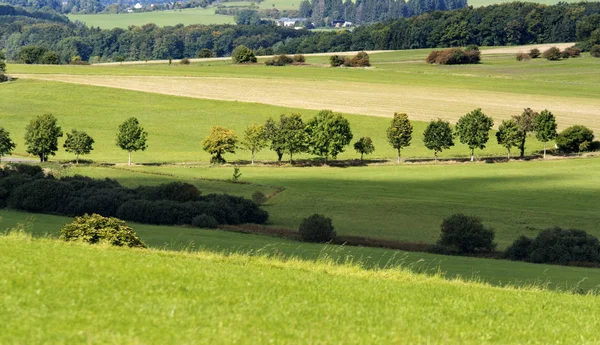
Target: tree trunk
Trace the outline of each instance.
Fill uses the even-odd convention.
[[[434,161],[437,162],[437,151],[434,151]]]
[[[252,151],[252,159],[251,164],[254,165],[254,149],[252,149],[251,153]]]
[[[401,158],[400,153],[400,149],[398,149],[397,154],[397,164],[400,164],[400,156]]]
[[[361,151],[361,163],[363,160],[364,152],[363,154]]]
[[[282,160],[283,154],[284,153],[280,151],[276,151],[278,158],[278,164],[280,164]]]
[[[507,158],[509,161],[511,156],[510,155],[510,149],[508,149],[507,152]]]
[[[475,161],[474,160],[474,149],[474,148],[470,150],[472,150],[471,155],[471,162]]]
[[[544,150],[543,159],[546,159],[546,142],[544,142]]]
[[[326,155],[325,158],[325,165],[328,165],[328,155]]]
[[[293,155],[291,151],[290,152],[290,164],[292,164],[293,160]]]
[[[520,151],[520,157],[523,158],[524,158],[525,145],[526,137],[526,133],[524,133],[522,139],[520,146],[519,145]]]
[[[40,155],[40,162],[43,163],[45,161],[44,156],[44,152],[41,152]]]
[[[76,155],[76,165],[80,164],[79,163],[79,155]]]
[[[131,151],[128,151],[128,166],[131,166]]]

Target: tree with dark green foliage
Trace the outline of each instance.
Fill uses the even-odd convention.
[[[5,54],[3,50],[0,50],[0,74],[2,74],[6,73],[6,58]]]
[[[37,64],[41,63],[42,58],[47,51],[47,49],[39,46],[33,45],[22,47],[19,53],[19,61],[25,64]]]
[[[306,126],[303,121],[300,114],[292,114],[289,116],[281,115],[280,119],[279,140],[281,140],[283,150],[290,155],[290,163],[293,163],[293,154],[306,152],[307,148],[307,139]]]
[[[361,161],[363,161],[363,156],[366,154],[371,154],[375,149],[371,138],[366,136],[365,137],[361,137],[358,141],[354,143],[354,148],[357,152],[361,154]]]
[[[332,219],[319,214],[313,214],[307,218],[303,219],[299,227],[299,232],[301,240],[306,242],[310,242],[321,243],[328,242],[332,240],[336,237],[336,233],[332,224]]]
[[[104,217],[97,214],[87,215],[76,217],[73,222],[64,226],[60,231],[60,239],[67,241],[78,241],[91,244],[102,243],[107,243],[114,246],[125,246],[139,248],[146,248],[146,246],[136,234],[125,222],[119,219],[110,217]]]
[[[67,137],[64,144],[65,151],[76,154],[76,164],[78,164],[80,155],[89,154],[93,149],[94,139],[85,132],[72,129],[71,133],[67,133]]]
[[[551,112],[547,110],[543,110],[535,120],[535,128],[536,138],[540,141],[544,143],[544,151],[543,156],[545,160],[546,157],[546,143],[551,140],[555,139],[557,135],[557,129],[556,118]]]
[[[210,50],[212,49],[204,48],[203,48],[198,51],[197,56],[199,58],[211,58],[215,56],[214,51]]]
[[[131,166],[131,153],[135,151],[144,151],[147,147],[147,139],[148,133],[144,131],[143,127],[141,127],[137,118],[131,117],[121,124],[119,126],[116,141],[117,146],[128,152],[128,165]]]
[[[413,127],[408,118],[407,113],[394,113],[394,117],[390,125],[387,130],[387,137],[388,141],[393,148],[397,150],[397,163],[400,164],[401,153],[401,149],[409,146],[412,138]]]
[[[251,164],[254,165],[254,157],[256,152],[258,152],[267,146],[267,134],[263,125],[252,124],[246,128],[241,144],[242,147],[250,151],[252,156]]]
[[[474,161],[474,149],[484,149],[489,139],[489,132],[493,126],[493,119],[485,115],[480,108],[478,108],[460,118],[457,123],[455,129],[455,135],[459,137],[460,142],[468,146],[471,151],[471,161]]]
[[[559,48],[555,47],[551,47],[542,53],[542,57],[550,61],[555,61],[560,60],[561,57],[561,53]]]
[[[236,135],[232,130],[219,126],[213,126],[210,133],[202,142],[203,150],[212,155],[211,162],[212,163],[220,164],[225,163],[225,159],[223,158],[223,154],[228,153],[234,153],[237,146],[238,139]]]
[[[454,146],[453,135],[452,129],[448,121],[445,121],[441,119],[433,120],[429,123],[424,132],[423,137],[423,141],[425,146],[430,150],[434,150],[434,160],[437,161],[438,153],[453,146]]]
[[[239,12],[235,15],[234,20],[237,25],[259,25],[261,22],[261,18],[257,11],[256,10],[248,9],[244,9],[239,11],[237,11]]]
[[[349,121],[343,117],[341,113],[335,113],[330,110],[322,110],[312,119],[307,123],[306,130],[309,144],[308,147],[311,153],[325,158],[325,164],[327,164],[329,156],[336,158],[338,154],[344,151],[344,147],[350,143],[353,136],[350,127]]]
[[[1,127],[0,128],[0,163],[1,163],[4,156],[12,154],[12,153],[16,146],[10,137],[10,133],[5,129]]]
[[[264,129],[267,140],[270,141],[270,149],[277,154],[277,160],[279,164],[282,159],[283,155],[285,151],[284,140],[281,128],[281,120],[279,123],[275,122],[272,118],[269,118],[264,125]]]
[[[58,138],[63,136],[61,128],[57,124],[57,119],[51,114],[45,114],[32,119],[26,128],[25,139],[27,146],[27,152],[37,156],[40,158],[40,162],[45,162],[48,160],[48,156],[54,155],[58,149]]]
[[[521,133],[521,141],[519,145],[520,153],[520,157],[522,158],[524,157],[525,149],[526,139],[529,133],[535,132],[535,120],[539,114],[531,109],[526,107],[521,115],[513,116],[513,120],[516,122],[520,129]]]
[[[438,245],[451,248],[462,254],[482,253],[491,252],[496,248],[496,244],[493,242],[495,235],[493,230],[484,226],[480,218],[473,216],[467,216],[461,213],[457,213],[443,220],[441,227],[441,233]]]
[[[519,127],[515,121],[511,119],[512,120],[504,120],[499,127],[496,136],[498,144],[507,149],[507,158],[510,160],[511,155],[510,154],[512,147],[517,147],[521,142],[521,132]]]
[[[555,141],[559,149],[564,152],[571,153],[577,153],[588,150],[595,137],[592,130],[584,126],[579,125],[575,125],[565,129],[559,134],[557,136]]]
[[[248,63],[256,63],[257,61],[256,57],[251,49],[243,45],[238,45],[233,51],[231,56],[232,58],[233,63],[237,64]]]
[[[590,54],[591,56],[596,58],[600,58],[600,44],[597,44],[593,46],[592,47],[590,50]]]

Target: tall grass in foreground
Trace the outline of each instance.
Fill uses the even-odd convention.
[[[480,283],[461,280],[446,281],[439,277],[418,275],[404,269],[366,270],[350,263],[339,265],[324,259],[311,263],[302,260],[233,254],[229,255],[207,252],[179,253],[156,250],[140,250],[66,243],[48,239],[36,239],[22,233],[0,236],[0,287],[2,302],[0,306],[0,343],[181,344],[260,344],[272,342],[279,344],[308,343],[314,344],[419,343],[450,343],[473,344],[504,343],[598,343],[600,320],[595,317],[600,300],[591,294],[583,296],[541,290],[537,287],[521,288],[496,288]]]

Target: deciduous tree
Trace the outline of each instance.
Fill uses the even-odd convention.
[[[507,149],[507,158],[510,159],[510,151],[512,147],[518,146],[521,141],[521,132],[519,127],[513,119],[503,121],[499,127],[498,132],[496,132],[496,137],[499,144]]]
[[[254,165],[254,157],[256,152],[258,152],[267,146],[267,136],[264,125],[252,124],[246,128],[243,139],[241,142],[241,146],[246,149],[250,151],[252,155],[252,165]]]
[[[118,129],[116,144],[122,149],[128,151],[128,165],[131,165],[131,153],[138,150],[144,151],[147,147],[147,139],[148,133],[144,131],[143,127],[141,127],[137,118],[131,117],[121,124]]]
[[[270,117],[265,123],[264,128],[267,140],[270,141],[270,149],[277,153],[277,159],[278,163],[280,163],[284,154],[285,150],[281,127],[281,121],[278,123]]]
[[[375,149],[371,138],[364,136],[366,137],[361,137],[358,141],[354,143],[354,148],[357,152],[361,154],[361,161],[363,160],[363,156],[366,154],[371,154]]]
[[[474,148],[484,149],[489,138],[489,132],[493,125],[493,120],[482,112],[480,108],[478,108],[460,118],[455,129],[455,133],[459,138],[461,143],[468,145],[469,149],[471,149],[471,161],[474,160]]]
[[[544,152],[543,157],[546,158],[546,143],[551,140],[555,139],[557,135],[557,129],[556,118],[551,112],[547,110],[543,110],[535,120],[535,128],[536,138],[540,141],[544,143]]]
[[[400,163],[401,151],[402,148],[410,146],[410,144],[412,137],[413,126],[410,122],[406,113],[394,113],[394,117],[390,125],[387,130],[387,137],[388,141],[393,148],[397,150],[397,163]]]
[[[289,116],[282,115],[280,119],[280,138],[285,152],[289,153],[290,157],[290,164],[293,160],[293,154],[305,152],[307,148],[307,143],[306,126],[303,121],[300,114],[293,114]]]
[[[452,129],[449,122],[439,119],[438,120],[434,120],[429,123],[424,132],[423,139],[425,146],[429,149],[434,151],[434,158],[437,162],[437,154],[445,149],[449,149],[450,147],[454,146],[453,135]]]
[[[312,119],[308,122],[306,128],[309,144],[310,152],[317,155],[325,158],[326,165],[329,156],[336,158],[338,154],[344,151],[344,147],[348,145],[353,137],[348,120],[338,113],[334,113],[330,110],[322,110]]]
[[[10,133],[6,130],[4,128],[0,127],[0,164],[1,162],[3,157],[12,153],[15,148],[15,144],[14,143],[10,137]]]
[[[58,138],[63,136],[61,128],[57,124],[57,119],[51,114],[44,114],[33,119],[26,128],[25,139],[27,146],[27,152],[39,157],[41,162],[47,161],[49,155],[54,155],[58,149]]]
[[[225,160],[222,156],[226,153],[234,153],[237,145],[238,139],[236,135],[232,130],[219,126],[213,126],[210,133],[202,142],[203,150],[212,155],[211,162],[219,164],[225,162]]]
[[[76,163],[78,164],[80,155],[89,154],[93,149],[94,139],[85,132],[72,129],[71,133],[67,133],[67,137],[64,144],[65,151],[76,154]]]
[[[513,120],[516,122],[520,129],[521,133],[521,142],[519,145],[520,153],[520,157],[523,158],[524,156],[526,139],[528,134],[533,132],[535,129],[535,119],[539,114],[531,109],[526,107],[521,115],[513,116]]]

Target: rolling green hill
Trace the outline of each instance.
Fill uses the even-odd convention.
[[[236,255],[226,256],[204,252],[186,254],[149,250],[136,250],[63,243],[46,239],[32,239],[24,235],[0,236],[0,289],[2,293],[0,320],[0,342],[6,344],[22,343],[167,344],[252,344],[273,342],[278,344],[451,343],[471,344],[514,343],[540,344],[565,343],[591,344],[600,341],[597,331],[600,322],[592,316],[600,306],[597,296],[581,296],[534,290],[499,289],[482,284],[420,276],[401,269],[366,271],[354,266]]]

